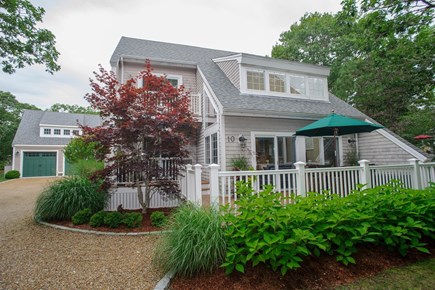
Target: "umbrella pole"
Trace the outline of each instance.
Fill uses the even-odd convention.
[[[334,167],[337,167],[338,162],[337,161],[337,149],[336,151],[337,147],[336,140],[337,140],[338,128],[334,128],[334,132],[333,139],[334,139],[333,141],[334,145],[333,150],[334,148]]]

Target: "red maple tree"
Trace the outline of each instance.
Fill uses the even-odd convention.
[[[183,158],[188,157],[189,153],[185,147],[195,138],[196,121],[193,114],[189,108],[189,93],[182,87],[176,88],[163,76],[152,75],[151,64],[147,61],[145,70],[139,73],[137,77],[129,79],[124,83],[120,83],[113,72],[108,72],[100,66],[99,73],[94,72],[95,80],[91,79],[92,93],[87,94],[85,98],[93,108],[99,111],[103,121],[102,125],[94,128],[83,127],[84,135],[88,141],[97,141],[106,149],[100,159],[105,160],[106,168],[98,174],[112,184],[117,182],[120,177],[126,178],[129,186],[137,188],[138,199],[142,207],[142,212],[145,213],[150,204],[151,196],[157,192],[167,195],[172,195],[178,192],[177,178]],[[166,162],[164,167],[162,161]]]

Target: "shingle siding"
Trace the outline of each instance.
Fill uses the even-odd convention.
[[[226,61],[216,62],[219,67],[225,74],[231,82],[236,88],[240,90],[240,71],[238,62],[236,60],[232,60],[230,61]]]
[[[225,116],[225,126],[226,130],[225,135],[227,170],[231,170],[231,160],[240,156],[246,156],[251,161],[252,158],[256,153],[251,151],[252,146],[251,139],[251,132],[263,132],[266,134],[271,132],[276,133],[281,132],[279,133],[287,134],[293,132],[302,127],[310,123],[310,121],[285,119],[271,118],[241,117]],[[241,148],[240,144],[238,140],[239,135],[243,135],[247,139],[245,149]],[[231,142],[233,136],[235,142]]]
[[[186,68],[175,68],[171,67],[171,68],[159,66],[152,66],[153,70],[152,72],[157,74],[176,75],[181,75],[183,84],[186,90],[196,94],[198,90],[197,87],[196,74],[195,70]],[[124,81],[137,76],[139,72],[145,69],[144,65],[139,64],[135,63],[134,64],[130,63],[125,63],[123,73],[124,71],[123,78]]]
[[[401,164],[408,163],[408,159],[416,158],[378,132],[375,131],[370,133],[362,133],[358,135],[358,141],[360,156],[361,159],[365,159],[377,165],[390,164]]]

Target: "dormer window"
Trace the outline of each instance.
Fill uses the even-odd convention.
[[[264,72],[260,71],[249,71],[249,70],[245,73],[247,73],[247,85],[248,89],[255,90],[263,90],[265,89],[264,82]]]
[[[314,97],[317,98],[323,98],[324,94],[324,86],[323,79],[317,78],[313,78],[309,77],[308,79],[309,95]]]
[[[286,80],[285,74],[271,73],[269,75],[269,85],[270,91],[276,92],[280,92],[284,93],[285,91],[285,78]]]
[[[306,94],[305,85],[305,78],[302,76],[290,75],[289,78],[290,82],[289,87],[290,94],[299,94],[304,95]]]
[[[49,126],[40,126],[40,137],[47,137],[66,138],[70,138],[75,136],[76,135],[81,135],[81,130],[79,129],[66,128],[58,127],[54,127],[54,126],[50,128]]]
[[[268,70],[266,69],[262,70],[242,67],[241,71],[244,77],[241,80],[241,92],[249,94],[258,94],[268,96],[290,97],[313,100],[328,100],[326,77],[300,74],[295,72],[278,71]]]

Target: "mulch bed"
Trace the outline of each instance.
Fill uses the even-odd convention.
[[[111,228],[103,226],[104,227],[92,227],[88,224],[78,225],[73,225],[71,221],[53,221],[49,223],[68,227],[86,230],[105,232],[126,233],[130,232],[134,233],[141,232],[147,232],[160,231],[164,230],[160,227],[156,227],[151,224],[151,220],[150,215],[155,211],[160,211],[164,212],[168,216],[174,209],[172,208],[159,208],[155,209],[148,209],[146,214],[144,214],[141,226],[136,228],[129,228],[123,225],[117,228]],[[125,210],[125,212],[141,212],[141,210]]]
[[[238,273],[234,273],[229,276],[225,275],[224,270],[220,268],[211,274],[203,274],[197,277],[189,278],[184,278],[176,277],[171,283],[170,290],[187,289],[205,289],[209,290],[220,289],[232,289],[236,290],[249,289],[331,289],[341,285],[351,283],[362,278],[372,276],[389,268],[414,263],[420,260],[426,259],[434,256],[435,248],[435,242],[431,241],[429,247],[430,255],[419,252],[415,250],[410,251],[405,258],[396,252],[391,252],[380,246],[360,246],[354,257],[356,261],[356,265],[352,265],[346,266],[336,261],[335,257],[327,255],[319,257],[307,257],[304,261],[301,268],[289,272],[283,277],[279,272],[275,272],[263,265],[247,269],[245,274]]]

